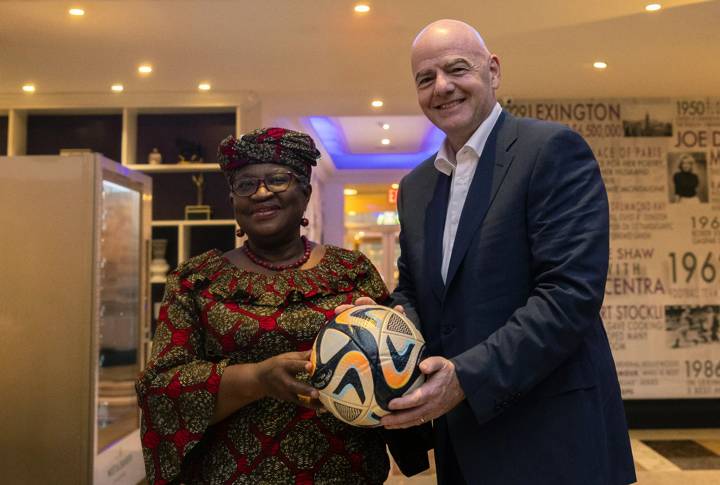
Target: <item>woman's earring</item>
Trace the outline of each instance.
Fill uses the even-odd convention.
[[[300,225],[304,227],[307,227],[309,224],[309,220],[307,218],[303,217],[301,220]]]
[[[241,238],[245,236],[245,233],[243,229],[242,228],[238,228],[235,233],[238,238]]]

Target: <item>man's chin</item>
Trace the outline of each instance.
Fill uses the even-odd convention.
[[[445,133],[446,135],[451,137],[456,134],[466,131],[466,127],[470,124],[470,120],[461,119],[454,117],[450,119],[441,119],[434,122],[435,126]]]

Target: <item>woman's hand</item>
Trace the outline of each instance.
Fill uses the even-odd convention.
[[[334,309],[336,315],[355,306],[366,305],[378,305],[372,298],[366,297],[360,297],[354,301],[354,305],[348,304],[344,304],[337,307]],[[396,305],[393,309],[401,314],[405,315],[404,308],[400,305]]]
[[[263,397],[270,397],[315,409],[319,409],[323,406],[318,399],[319,395],[318,390],[308,384],[297,379],[297,374],[311,372],[311,365],[309,361],[310,351],[292,352],[280,354],[256,364],[255,371],[258,387]]]
[[[211,424],[217,423],[246,405],[265,397],[271,397],[318,410],[323,409],[322,405],[318,399],[318,391],[308,384],[302,382],[297,379],[297,374],[311,371],[309,359],[310,351],[303,352],[293,352],[281,354],[256,364],[239,364],[231,365],[226,368],[221,380],[214,413],[210,420]]]

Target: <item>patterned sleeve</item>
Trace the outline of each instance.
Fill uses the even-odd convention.
[[[192,295],[193,288],[192,277],[183,272],[181,267],[169,275],[153,342],[152,354],[146,370],[140,374],[136,382],[139,405],[142,411],[141,430],[143,452],[148,481],[153,484],[167,484],[180,474],[182,460],[200,440],[208,425],[214,410],[221,377],[228,361],[213,362],[205,359],[203,347],[204,334]]]
[[[389,299],[389,293],[387,288],[378,271],[371,261],[362,253],[358,251],[358,266],[359,264],[358,278],[356,282],[356,290],[361,294],[358,296],[367,296],[371,298],[379,304],[383,305],[387,303]]]

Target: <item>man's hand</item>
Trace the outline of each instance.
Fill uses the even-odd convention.
[[[463,400],[465,396],[457,377],[454,365],[450,360],[437,356],[433,356],[422,361],[419,365],[421,372],[426,375],[426,382],[420,387],[408,395],[391,400],[388,407],[394,412],[381,418],[381,424],[388,429],[405,428],[422,424],[443,415],[452,409]]]
[[[336,315],[355,306],[364,305],[378,305],[372,298],[366,297],[361,297],[355,300],[354,305],[348,304],[341,305],[335,308],[335,313]],[[401,305],[396,305],[393,309],[398,312],[404,315],[405,314],[404,309]]]

